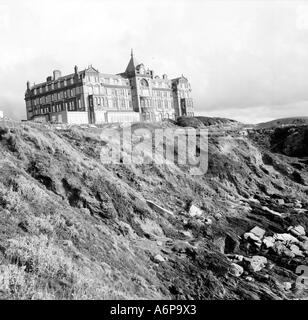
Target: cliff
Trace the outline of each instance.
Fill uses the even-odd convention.
[[[228,130],[220,134],[210,128],[209,141],[209,168],[205,174],[198,176],[188,175],[188,168],[176,164],[160,165],[153,163],[150,154],[147,164],[107,164],[101,162],[101,157],[109,158],[107,145],[116,145],[117,141],[105,136],[101,128],[34,125],[30,123],[6,124],[0,128],[0,298],[5,299],[291,299],[307,297],[305,289],[297,281],[296,267],[307,264],[307,240],[304,234],[294,236],[293,227],[301,226],[306,231],[308,226],[307,173],[307,127],[294,127],[295,132],[276,133],[275,129],[267,131],[262,129],[251,130],[248,135],[243,135],[233,121],[227,121]],[[136,124],[133,129],[145,127],[149,130],[166,127],[176,129],[178,124],[169,122],[158,124]],[[260,233],[248,232],[257,226],[262,229]],[[105,125],[116,130],[121,130],[119,125]],[[272,246],[266,246],[267,238],[272,238]],[[202,119],[204,128],[211,123]]]

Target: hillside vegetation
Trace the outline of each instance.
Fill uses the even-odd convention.
[[[303,233],[294,240],[299,251],[295,255],[290,238],[284,239],[281,235],[290,234],[290,227],[299,225],[308,231],[307,170],[307,126],[289,141],[299,140],[298,150],[284,145],[290,137],[287,133],[279,148],[272,148],[276,132],[253,130],[246,137],[236,129],[225,131],[220,135],[210,129],[209,146],[209,169],[205,174],[198,176],[189,175],[189,168],[172,163],[155,164],[148,151],[146,164],[107,164],[100,161],[109,157],[107,145],[115,146],[118,142],[105,134],[103,128],[34,125],[30,123],[2,124],[0,134],[0,299],[290,299],[307,297],[306,288],[295,282],[298,276],[295,272],[298,265],[307,265],[308,243]],[[276,239],[272,247],[267,247],[261,238],[262,246],[248,232],[256,226],[263,228],[266,236]],[[179,128],[174,122],[150,124],[134,124],[134,129]],[[138,144],[140,132],[136,131],[132,141]],[[106,125],[106,127],[121,130],[121,125]],[[201,209],[193,215],[191,205]],[[141,157],[145,150],[139,150],[136,155]]]
[[[303,117],[293,117],[277,119],[271,121],[260,123],[256,125],[258,129],[265,128],[274,128],[284,126],[289,126],[308,125],[308,117],[306,116]]]

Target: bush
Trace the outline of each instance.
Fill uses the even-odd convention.
[[[15,265],[0,265],[0,291],[4,293],[4,295],[12,299],[31,299],[36,292],[35,282],[34,279],[29,276],[25,271],[25,267],[19,267]]]
[[[46,235],[39,235],[41,236],[23,237],[16,239],[9,239],[9,246],[6,252],[6,256],[11,262],[24,267],[26,272],[34,273],[45,278],[53,278],[65,280],[73,282],[77,275],[77,270],[70,258],[66,257],[63,250],[54,245],[47,237]]]

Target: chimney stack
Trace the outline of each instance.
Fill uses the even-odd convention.
[[[54,70],[53,73],[53,79],[54,81],[61,77],[61,71],[59,70]]]

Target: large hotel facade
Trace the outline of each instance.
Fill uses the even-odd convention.
[[[116,122],[157,121],[168,118],[175,119],[180,116],[194,116],[190,82],[183,76],[173,79],[168,79],[167,74],[160,77],[154,74],[153,70],[145,69],[144,65],[137,62],[132,51],[130,60],[124,73],[114,75],[101,73],[91,66],[80,72],[76,65],[73,73],[62,77],[60,70],[53,71],[53,76],[47,77],[46,82],[31,86],[28,80],[25,96],[27,115],[27,119],[33,121],[76,124],[96,124]]]

